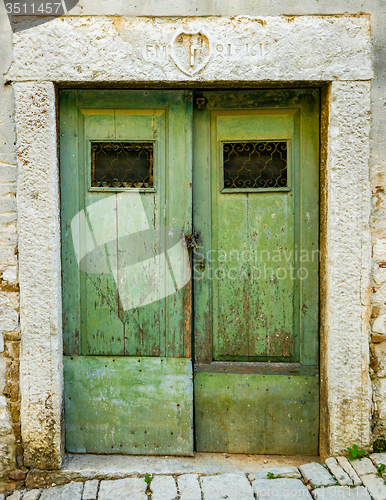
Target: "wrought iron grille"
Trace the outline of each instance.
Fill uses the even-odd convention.
[[[154,147],[153,143],[147,142],[91,142],[91,186],[101,188],[153,188]]]
[[[223,143],[223,155],[224,189],[230,189],[277,188],[283,188],[287,187],[287,142],[283,141],[261,141],[259,142],[229,142]]]

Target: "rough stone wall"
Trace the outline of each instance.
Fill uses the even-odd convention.
[[[386,10],[381,6],[382,2],[374,2],[373,41],[373,57],[374,79],[372,83],[372,121],[370,171],[370,178],[372,194],[372,214],[371,218],[372,242],[372,292],[371,297],[372,311],[370,324],[371,328],[371,337],[370,341],[371,365],[370,374],[373,384],[373,438],[375,451],[386,451],[386,440],[377,438],[386,435],[386,334],[385,328],[386,316],[386,158],[386,143],[385,138],[386,128],[386,33],[384,29],[386,18]]]
[[[383,438],[386,434],[386,181],[385,160],[380,158],[371,171],[372,205],[372,242],[373,246],[372,287],[372,303],[371,326],[372,333],[370,347],[371,355],[370,374],[373,382],[374,396],[373,432],[375,440],[382,438],[378,444],[386,450],[386,443]]]

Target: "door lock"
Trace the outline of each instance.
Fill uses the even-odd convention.
[[[199,240],[200,234],[198,233],[191,233],[185,235],[185,240],[187,248],[193,248],[197,249],[199,248],[197,242]]]
[[[196,99],[196,103],[199,110],[200,110],[204,107],[207,102],[207,99],[205,97],[201,97]]]

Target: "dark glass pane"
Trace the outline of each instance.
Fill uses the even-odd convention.
[[[287,142],[265,142],[231,142],[223,143],[223,152],[224,188],[230,189],[243,188],[278,188],[287,187]]]
[[[153,188],[153,143],[125,142],[91,142],[91,187],[127,188]]]

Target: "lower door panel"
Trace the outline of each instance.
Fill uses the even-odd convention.
[[[222,452],[264,454],[284,454],[288,455],[303,454],[318,455],[319,393],[319,375],[298,376],[222,373],[196,373],[194,378],[195,394],[195,408],[196,442],[197,451],[206,452]]]
[[[191,456],[193,451],[193,416],[192,365],[190,359],[138,357],[68,356],[64,358],[66,442],[67,451],[74,453],[116,453],[158,455],[182,455]]]

